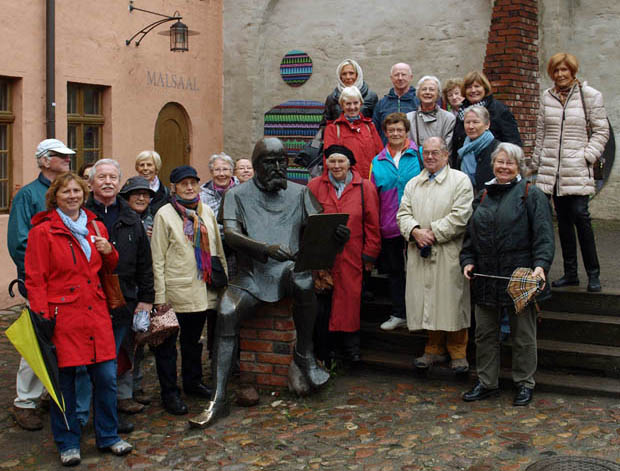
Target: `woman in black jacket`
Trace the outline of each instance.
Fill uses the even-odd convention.
[[[519,146],[502,142],[493,153],[492,162],[495,178],[486,184],[486,188],[474,202],[474,212],[469,222],[460,256],[460,262],[465,277],[472,281],[476,324],[476,359],[478,382],[472,390],[463,394],[463,401],[475,401],[499,394],[498,381],[500,362],[500,343],[499,339],[500,319],[503,314],[509,313],[513,341],[512,358],[512,376],[518,391],[512,404],[523,407],[531,401],[535,384],[533,377],[537,367],[536,326],[536,309],[532,303],[519,313],[515,313],[513,302],[506,292],[507,281],[494,278],[474,276],[474,272],[486,275],[509,277],[517,267],[531,267],[534,275],[544,282],[554,256],[554,235],[549,201],[542,191],[520,177],[523,167],[523,151]],[[537,299],[541,301],[550,295],[549,289],[546,285]]]
[[[339,102],[340,94],[345,87],[356,86],[359,90],[362,96],[363,102],[361,113],[368,118],[372,118],[374,109],[378,99],[377,95],[374,91],[370,90],[367,84],[363,79],[363,73],[362,69],[358,63],[351,59],[346,59],[337,66],[337,78],[338,84],[331,94],[327,96],[325,103],[325,108],[323,118],[321,124],[323,125],[338,118],[342,112]]]
[[[457,161],[457,152],[462,146],[466,136],[464,125],[464,112],[470,105],[478,105],[483,106],[488,110],[490,117],[490,130],[494,137],[501,142],[507,142],[522,146],[522,143],[517,123],[511,111],[506,105],[499,101],[494,99],[491,84],[485,75],[481,72],[474,71],[469,73],[464,77],[462,89],[462,93],[465,98],[457,115],[452,142],[452,165],[458,169],[459,167],[455,166]]]

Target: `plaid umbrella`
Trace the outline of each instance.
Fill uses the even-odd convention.
[[[508,280],[506,291],[513,301],[516,313],[520,313],[533,301],[535,301],[535,296],[541,292],[543,281],[541,277],[533,276],[533,270],[525,267],[520,267],[515,269],[510,277],[474,273],[473,275],[483,277],[498,279]]]

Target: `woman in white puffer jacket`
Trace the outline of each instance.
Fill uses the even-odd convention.
[[[609,136],[609,127],[601,93],[585,83],[581,84],[575,77],[578,70],[578,61],[572,54],[558,53],[549,60],[547,71],[555,85],[544,92],[541,100],[537,126],[536,146],[532,157],[531,168],[538,173],[536,184],[546,194],[552,196],[558,219],[558,227],[564,263],[564,276],[552,283],[554,287],[578,285],[575,226],[588,278],[588,291],[600,291],[600,270],[588,206],[589,198],[595,191],[592,167],[603,152]],[[590,137],[587,128],[588,120],[591,128]]]

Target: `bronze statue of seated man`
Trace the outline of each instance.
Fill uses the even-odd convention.
[[[219,302],[213,361],[215,374],[213,398],[202,413],[190,420],[190,426],[204,428],[230,412],[226,397],[226,389],[236,354],[236,339],[242,321],[251,316],[260,304],[276,302],[288,296],[293,297],[293,316],[297,337],[294,359],[311,388],[317,388],[328,382],[329,374],[316,363],[312,340],[317,308],[311,271],[294,272],[294,258],[299,250],[303,228],[309,215],[322,212],[321,206],[306,187],[286,180],[288,159],[281,141],[276,138],[265,138],[256,143],[252,157],[255,176],[245,183],[232,188],[226,193],[219,216],[224,227],[224,240],[237,254],[237,273],[224,292]],[[349,234],[338,243],[345,244]]]

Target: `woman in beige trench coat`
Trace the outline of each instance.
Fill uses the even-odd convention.
[[[440,138],[432,137],[424,140],[423,153],[425,169],[406,185],[397,218],[401,233],[408,242],[406,294],[407,323],[409,330],[428,329],[429,336],[424,355],[413,362],[419,368],[428,368],[434,363],[446,361],[450,355],[452,369],[459,374],[469,370],[466,358],[467,330],[470,325],[470,298],[469,289],[462,276],[459,263],[459,256],[468,220],[472,213],[473,190],[469,178],[462,172],[452,169],[447,165],[449,154],[444,141]]]

